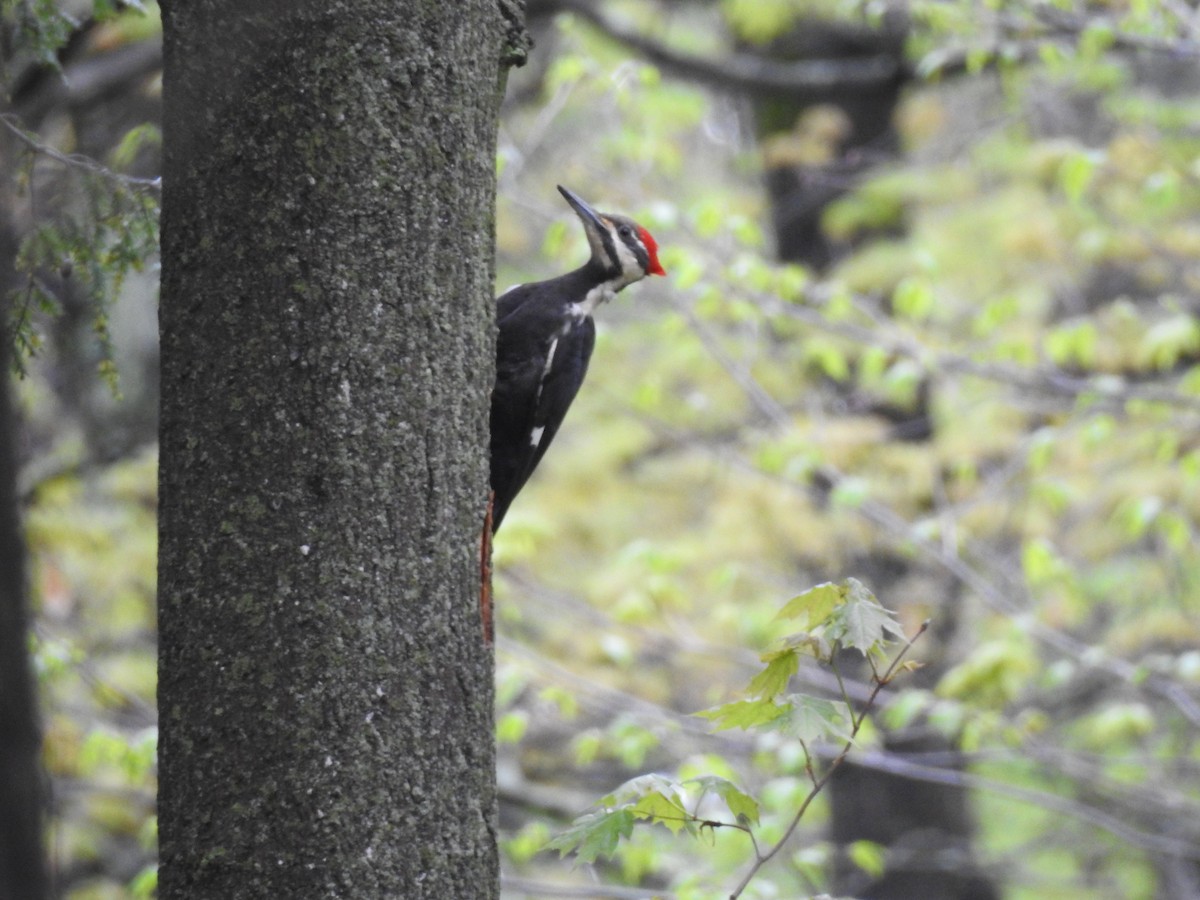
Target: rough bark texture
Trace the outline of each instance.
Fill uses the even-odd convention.
[[[501,73],[515,19],[491,0],[372,3],[319,0],[163,0],[165,63],[160,514],[160,898],[396,897],[467,898],[497,896],[491,651],[482,641],[478,551],[486,497],[487,408],[492,381],[492,228],[495,135]]]
[[[47,882],[41,845],[42,818],[39,764],[40,737],[27,650],[27,612],[25,603],[24,548],[17,507],[14,444],[14,417],[9,397],[10,347],[7,298],[12,286],[16,243],[7,222],[0,222],[0,897],[38,900],[46,895]]]

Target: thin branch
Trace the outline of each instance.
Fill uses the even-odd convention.
[[[813,781],[813,787],[802,803],[783,835],[766,853],[758,855],[748,872],[730,895],[730,900],[736,900],[761,868],[781,851],[790,839],[814,800],[848,756],[871,708],[878,696],[894,676],[904,658],[913,645],[928,629],[930,624],[928,620],[923,623],[915,634],[907,640],[882,676],[877,677],[870,696],[857,717],[852,716],[852,726],[850,736],[822,774]],[[831,658],[831,665],[837,670],[836,660]],[[807,758],[811,764],[811,754]]]
[[[66,154],[49,145],[39,141],[30,133],[25,130],[15,115],[0,112],[0,124],[35,153],[54,160],[70,168],[80,169],[116,182],[136,188],[143,188],[155,191],[161,190],[161,177],[149,179],[125,175],[115,172],[92,158],[78,154]]]
[[[1019,786],[982,776],[910,761],[893,754],[877,751],[865,751],[855,756],[854,765],[922,781],[981,791],[1018,800],[1039,808],[1060,813],[1108,832],[1133,846],[1160,854],[1195,860],[1200,858],[1200,847],[1194,841],[1141,830],[1102,810],[1058,795]]]
[[[38,86],[13,98],[13,104],[27,122],[40,122],[50,111],[63,106],[84,107],[153,75],[162,68],[162,41],[157,38],[149,38],[70,63],[61,73],[53,73],[38,81]]]
[[[836,89],[861,89],[889,85],[908,77],[901,54],[883,54],[847,59],[828,58],[786,62],[743,53],[732,53],[718,60],[679,51],[628,26],[602,11],[601,4],[587,0],[558,0],[558,7],[578,15],[615,40],[671,73],[718,89],[768,93],[808,94],[824,96]]]
[[[669,648],[671,655],[692,654],[724,663],[732,661],[750,671],[761,666],[758,653],[744,648],[733,648],[704,639],[692,632],[682,620],[674,623],[669,631],[615,620],[610,614],[568,592],[549,588],[524,571],[516,569],[504,569],[503,578],[520,588],[520,595],[527,600],[536,602],[560,620],[565,614],[581,620],[583,627],[592,630],[600,629],[632,635],[657,647]],[[872,689],[863,681],[848,681],[840,690],[836,679],[818,665],[805,665],[792,677],[806,687],[835,696],[846,691],[856,702],[865,702]]]
[[[1146,675],[1138,665],[1121,658],[1097,655],[1095,649],[1063,632],[1024,616],[1027,611],[1000,585],[968,563],[957,548],[915,533],[910,522],[883,502],[867,499],[857,507],[859,515],[905,542],[979,596],[992,609],[1015,618],[1022,617],[1023,625],[1035,639],[1082,665],[1103,672],[1127,684],[1166,699],[1195,725],[1200,726],[1200,702],[1183,686],[1159,674]],[[1121,383],[1119,387],[1108,384],[1111,379],[1076,378],[1057,372],[1028,373],[1015,367],[978,363],[962,355],[929,350],[907,336],[886,336],[877,330],[842,322],[831,322],[816,308],[785,303],[767,294],[755,294],[750,297],[765,315],[784,316],[869,346],[880,346],[892,352],[910,357],[935,372],[967,373],[1026,390],[1056,390],[1076,398],[1090,392],[1120,405],[1133,399],[1170,404],[1189,411],[1200,410],[1200,399],[1169,390]],[[702,343],[756,405],[778,424],[778,418],[770,413],[777,401],[764,405],[759,396],[765,392],[744,369],[738,367],[719,349],[714,337],[696,331]],[[832,488],[845,480],[844,472],[826,463],[814,472]],[[793,487],[810,492],[812,487],[785,482]],[[746,463],[748,470],[762,474],[756,466]],[[1021,588],[1009,583],[1015,594]],[[995,573],[1004,583],[1004,573]]]
[[[657,40],[605,13],[596,0],[556,0],[555,6],[580,16],[611,38],[672,74],[718,89],[771,94],[785,93],[801,100],[806,95],[823,98],[833,91],[880,87],[915,78],[918,73],[940,76],[972,73],[979,46],[940,50],[915,67],[905,59],[902,50],[846,59],[828,58],[786,62],[746,53],[732,53],[718,59],[686,53]],[[1107,17],[1076,15],[1047,3],[1037,3],[1027,18],[1005,17],[997,22],[1003,33],[984,48],[991,61],[1002,59],[1008,62],[1037,60],[1044,43],[1077,38],[1097,23],[1107,24],[1116,50],[1145,51],[1185,58],[1200,57],[1200,44],[1194,39],[1196,24],[1179,15],[1180,25],[1189,37],[1155,37],[1119,30]],[[1029,30],[1040,25],[1046,33],[1030,39]]]
[[[578,674],[545,657],[523,642],[499,636],[497,640],[497,647],[500,653],[524,660],[552,674],[556,684],[569,684],[579,691],[592,697],[596,705],[612,713],[621,713],[635,718],[660,738],[670,733],[667,724],[693,740],[714,740],[714,734],[694,716],[686,715],[616,688],[601,684]],[[728,741],[722,737],[719,742],[728,746]]]
[[[782,427],[790,424],[791,418],[787,412],[754,377],[747,366],[739,365],[725,350],[711,328],[704,324],[689,306],[677,300],[673,305],[686,320],[689,326],[708,352],[731,377],[766,418],[775,426]]]
[[[1183,38],[1174,39],[1133,33],[1119,29],[1109,16],[1077,14],[1050,3],[1040,2],[1032,5],[1032,12],[1037,21],[1050,31],[1077,38],[1090,29],[1103,26],[1112,36],[1113,46],[1123,49],[1146,51],[1190,58],[1200,57],[1200,45],[1196,41]],[[1181,26],[1188,27],[1188,23],[1180,22]]]
[[[669,900],[676,895],[667,891],[598,884],[590,885],[571,885],[510,876],[501,876],[501,889],[529,896],[540,896],[556,898],[585,898],[585,900],[661,900]]]
[[[932,373],[967,375],[1010,386],[1022,392],[1043,392],[1067,397],[1074,400],[1087,396],[1114,408],[1133,400],[1165,404],[1192,412],[1200,412],[1200,398],[1167,388],[1131,383],[1124,377],[1107,374],[1093,377],[1075,375],[1060,369],[1044,366],[1033,368],[1001,363],[981,362],[959,353],[931,349],[920,344],[916,339],[902,333],[892,324],[876,318],[875,323],[887,327],[891,333],[846,322],[829,320],[819,308],[825,293],[820,287],[809,290],[818,307],[787,303],[770,294],[754,294],[750,298],[765,315],[789,318],[829,333],[911,359],[921,364]],[[857,298],[856,308],[865,309],[864,298]]]

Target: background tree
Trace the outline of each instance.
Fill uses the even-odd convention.
[[[532,132],[511,119],[503,152],[516,185],[572,162],[555,144],[582,106],[598,134],[653,133],[654,142],[612,137],[601,156],[624,161],[618,187],[664,217],[662,244],[672,246],[671,222],[688,248],[666,262],[676,290],[643,298],[609,335],[620,386],[583,400],[590,431],[549,468],[497,547],[518,604],[510,630],[525,640],[501,666],[517,699],[509,711],[526,780],[563,777],[545,762],[545,748],[573,716],[577,749],[606,791],[634,770],[693,772],[747,758],[736,743],[703,742],[669,711],[707,707],[728,675],[710,665],[732,632],[770,649],[780,584],[861,575],[911,623],[932,612],[939,641],[922,647],[921,688],[891,702],[882,722],[899,734],[853,757],[879,777],[917,781],[831,811],[822,804],[766,894],[832,889],[857,896],[912,896],[913,874],[945,872],[960,897],[977,888],[976,866],[1007,895],[1189,892],[1196,854],[1170,837],[1184,822],[1149,827],[1140,803],[1178,789],[1151,776],[1128,784],[1115,761],[1191,754],[1170,736],[1195,728],[1194,630],[1176,628],[1191,603],[1185,546],[1195,519],[1174,450],[1151,459],[1152,432],[1187,433],[1193,413],[1183,377],[1195,328],[1191,308],[1143,280],[1178,249],[1189,181],[1168,161],[1191,140],[1171,123],[1177,90],[1147,76],[1195,53],[1194,26],[1182,8],[999,3],[986,13],[950,3],[909,4],[904,77],[944,79],[905,89],[893,120],[904,155],[889,167],[864,166],[839,131],[822,147],[842,197],[816,217],[831,258],[818,269],[763,264],[765,207],[757,195],[758,166],[747,180],[703,166],[706,153],[754,154],[745,134],[669,79],[675,72],[730,91],[789,83],[806,102],[882,74],[875,60],[811,59],[802,64],[709,38],[722,25],[764,44],[794,27],[809,34],[815,17],[845,16],[848,28],[878,27],[886,4],[772,3],[579,3],[554,20],[565,60],[547,70],[543,100],[556,110],[557,132],[539,107]],[[544,649],[568,640],[571,614],[588,623],[593,659],[630,673],[616,687],[662,704],[657,712],[598,690],[549,707],[563,677]],[[650,835],[636,835],[620,864],[654,885],[653,859],[680,896],[706,895],[726,859],[720,846],[684,876]],[[778,799],[800,771],[795,743],[767,734],[736,772]],[[962,836],[972,824],[944,802],[951,788],[971,788],[980,824],[971,843],[916,840],[945,808]],[[885,797],[895,793],[912,836],[870,860],[861,841],[889,844]],[[1174,533],[1170,549],[1140,543],[1157,528]],[[1171,621],[1169,641],[1130,639]],[[1097,435],[1120,421],[1120,448]],[[538,610],[547,603],[566,621],[555,627]],[[589,670],[575,640],[572,673]],[[555,577],[547,552],[569,561]],[[702,128],[709,141],[680,138]],[[630,48],[652,64],[630,63]]]
[[[479,547],[486,497],[486,420],[491,383],[493,150],[503,68],[518,50],[519,25],[490,0],[475,3],[373,6],[289,2],[248,7],[240,2],[164,3],[165,174],[161,324],[163,361],[159,524],[160,896],[169,897],[344,895],[486,898],[497,893],[491,653],[481,625]]]
[[[531,3],[539,47],[508,95],[499,144],[498,288],[567,270],[586,252],[553,187],[561,181],[602,206],[632,213],[659,238],[670,278],[631,289],[603,311],[591,377],[550,458],[515,507],[496,546],[502,863],[507,896],[709,897],[733,890],[754,853],[743,833],[725,829],[696,845],[657,829],[636,828],[613,861],[582,865],[541,852],[551,836],[630,775],[725,776],[761,800],[759,840],[782,833],[809,783],[796,733],[720,730],[687,714],[732,700],[790,625],[775,619],[782,601],[817,582],[858,576],[912,627],[934,620],[911,654],[926,666],[885,690],[849,758],[879,789],[818,796],[785,849],[752,877],[743,896],[882,895],[920,875],[967,887],[977,873],[1005,898],[1178,897],[1197,893],[1197,722],[1195,373],[1193,73],[1198,34],[1187,4],[765,0],[568,0]],[[154,448],[140,443],[139,397],[154,397],[151,316],[137,298],[153,281],[134,272],[106,307],[91,281],[126,253],[126,226],[154,216],[117,214],[113,231],[75,229],[93,196],[154,198],[155,153],[154,140],[125,142],[122,109],[157,109],[154,13],[81,3],[6,3],[5,12],[71,11],[57,58],[67,79],[28,50],[20,116],[11,210],[22,252],[22,298],[62,307],[65,317],[27,307],[18,455],[36,614],[34,646],[52,785],[52,859],[60,893],[147,896],[154,874]],[[775,166],[778,184],[814,189],[804,219],[821,258],[783,265],[765,172]],[[801,664],[786,690],[839,696],[830,670]],[[790,33],[849,35],[853,54],[818,45],[789,58]],[[853,102],[874,96],[881,138],[861,142]],[[797,111],[767,138],[762,97]],[[96,371],[106,358],[118,361],[120,402]],[[843,686],[857,705],[871,688],[846,665]],[[939,809],[955,827],[953,843],[930,834]],[[116,180],[69,157],[84,147]],[[815,743],[818,768],[839,749]]]
[[[15,431],[7,375],[10,337],[0,329],[0,370],[6,373],[0,384],[0,803],[6,811],[0,830],[0,895],[40,900],[46,896],[47,886],[41,835],[44,821],[43,782],[39,761],[41,739],[29,661],[25,554],[16,501]],[[0,229],[0,271],[12,272],[11,263],[16,251],[9,233]],[[0,287],[12,279],[0,276]]]

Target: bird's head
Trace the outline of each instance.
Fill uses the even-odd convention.
[[[618,290],[651,274],[666,275],[658,259],[656,242],[647,230],[627,217],[598,212],[572,192],[560,185],[558,189],[582,221],[592,254],[592,264],[602,269],[608,280],[615,282],[614,289]]]

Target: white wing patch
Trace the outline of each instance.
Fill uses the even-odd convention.
[[[559,339],[556,335],[551,341],[547,351],[546,359],[538,385],[535,400],[535,408],[540,399],[545,381],[551,372]],[[545,430],[545,426],[538,426],[531,431],[531,446],[537,448]]]
[[[547,355],[542,374],[542,383],[547,378],[552,368],[554,358],[559,339],[557,336],[551,340],[547,353]],[[540,383],[539,385],[539,396],[540,394]]]

